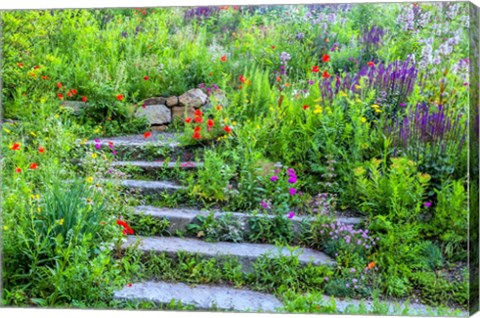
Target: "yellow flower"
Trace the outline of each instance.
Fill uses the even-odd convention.
[[[97,157],[97,154],[96,153],[92,153],[91,157],[94,159],[98,158]]]
[[[381,113],[382,111],[378,109],[375,109],[376,114],[377,113]]]
[[[61,225],[65,224],[64,223],[64,219],[62,217],[59,221],[58,219],[58,223]]]
[[[228,118],[225,118],[224,121],[224,123],[228,123]]]
[[[54,116],[55,119],[58,119],[59,117],[58,113],[57,115],[56,113]]]
[[[4,127],[3,126],[3,130],[7,133],[11,133],[12,132],[8,129]]]
[[[355,89],[361,89],[361,86],[359,85],[355,85]]]
[[[8,230],[8,226],[4,225],[3,228],[4,231]]]
[[[87,182],[89,183],[93,183],[93,177],[91,176],[87,178]]]
[[[323,109],[321,106],[317,105],[314,110],[313,112],[314,114],[318,114],[322,113]]]
[[[373,107],[371,108],[377,109],[381,106],[378,106],[380,105],[374,104],[370,106]]]
[[[340,94],[340,96],[344,97],[348,96],[347,93],[346,93],[343,91],[342,91],[338,94]]]
[[[367,121],[368,120],[364,117],[360,117],[362,118],[360,119],[362,123],[366,123]]]
[[[355,101],[358,103],[362,103],[362,101],[361,100],[357,98]]]
[[[234,121],[232,123],[233,126],[237,125],[237,123],[238,122]]]

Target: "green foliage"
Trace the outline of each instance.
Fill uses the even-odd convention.
[[[186,229],[198,237],[205,237],[206,240],[211,241],[223,241],[240,242],[244,240],[244,227],[246,226],[231,213],[223,213],[217,216],[215,212],[211,212],[206,216],[197,216],[196,222],[189,224]]]

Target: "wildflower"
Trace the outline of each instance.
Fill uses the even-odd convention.
[[[86,101],[87,103],[87,97],[86,96],[82,96],[81,101],[85,103]]]
[[[324,277],[324,280],[328,282],[329,281],[329,277]]]
[[[8,226],[4,225],[3,228],[4,231],[8,230]]]
[[[196,111],[195,109],[194,115],[198,117],[199,117],[203,116],[203,112],[199,109],[197,109]]]
[[[199,126],[195,127],[194,130],[195,132],[199,132],[201,129],[201,127]]]
[[[288,180],[289,183],[295,184],[297,181],[297,177],[295,176],[290,176],[290,178]]]
[[[227,57],[228,56],[224,55],[219,59],[223,62],[226,62],[227,61]]]
[[[425,208],[427,208],[431,207],[432,203],[433,202],[425,202],[424,205]]]
[[[270,180],[270,181],[274,182],[278,180],[279,178],[279,177],[275,175],[271,177]]]
[[[310,85],[314,85],[315,82],[313,80],[309,80],[308,83]]]
[[[93,178],[91,175],[89,178],[88,176],[87,182],[89,183],[93,183]]]
[[[57,85],[57,86],[59,89],[63,86],[62,83],[58,82]]]
[[[38,168],[38,164],[36,163],[31,163],[29,167],[31,168],[29,169],[36,170]]]
[[[196,116],[194,120],[196,123],[202,123],[203,122],[203,118],[198,116]]]
[[[116,96],[116,99],[120,101],[123,101],[124,97],[124,95],[120,94]]]
[[[14,143],[10,149],[16,151],[20,150],[20,144],[18,143]]]
[[[145,81],[149,80],[149,77],[148,76],[144,76],[143,78]]]
[[[188,117],[186,118],[185,119],[185,123],[189,124],[190,122],[191,124],[192,118]]]
[[[281,82],[281,77],[279,76],[276,77],[276,82]]]
[[[276,48],[275,45],[271,45],[271,48],[274,49]]]
[[[201,136],[199,131],[195,131],[193,135],[193,139],[199,140],[200,138],[201,140]]]
[[[367,121],[368,120],[364,117],[360,117],[362,118],[360,119],[362,123],[366,123]]]
[[[50,78],[47,76],[42,76],[40,77],[44,80],[48,80]]]
[[[328,54],[324,54],[322,57],[322,62],[326,62],[325,63],[330,61],[330,56]]]
[[[303,109],[306,110],[310,107],[307,105],[303,105]]]
[[[239,80],[241,83],[245,83],[247,80],[247,78],[246,78],[242,75],[239,76]]]
[[[214,124],[214,121],[210,119],[208,119],[207,124],[208,129],[211,130],[209,129],[213,128]]]
[[[38,150],[40,153],[44,153],[45,152],[45,148],[41,146],[38,148]]]
[[[297,193],[297,192],[296,188],[290,188],[289,191],[290,195],[293,196]]]
[[[326,71],[324,71],[322,75],[323,78],[328,79],[330,76],[330,74]]]
[[[224,129],[225,132],[230,133],[232,132],[232,130],[229,126],[225,126]]]
[[[64,219],[62,218],[58,220],[58,223],[61,225],[65,224],[64,223]]]
[[[216,107],[217,112],[218,111],[222,110],[222,106],[218,105]]]
[[[15,171],[17,174],[22,172],[22,169],[18,167],[16,167]]]
[[[125,222],[121,220],[117,220],[117,224],[123,227],[124,228],[123,233],[125,235],[130,235],[134,234],[134,232],[132,228]]]
[[[144,138],[147,138],[151,137],[151,132],[148,131],[144,133]]]
[[[132,283],[128,283],[127,287],[128,285],[128,287],[132,287]]]
[[[67,96],[70,97],[72,97],[72,93],[69,91],[68,93],[67,91]]]
[[[371,270],[371,269],[375,268],[376,264],[375,262],[370,262],[367,267],[367,268]]]
[[[313,66],[311,71],[314,73],[318,73],[320,70],[321,69],[317,66]]]
[[[94,159],[95,159],[99,156],[95,153],[92,153],[91,157]]]
[[[288,218],[291,219],[295,216],[295,213],[292,211],[288,213]]]
[[[57,97],[61,100],[63,100],[64,97],[63,94],[59,93],[58,92]]]
[[[290,53],[289,55],[287,52],[282,52],[280,56],[280,60],[284,63],[291,59]]]
[[[314,110],[314,112],[313,110],[314,114],[317,114],[322,113],[323,109],[321,106],[317,105]]]
[[[70,90],[71,94],[76,95],[77,94],[77,90],[76,89],[72,89]]]
[[[21,68],[25,65],[22,63],[17,63],[17,66]]]
[[[269,207],[268,203],[266,203],[263,199],[260,203],[261,206],[265,209],[269,209]]]
[[[201,89],[205,88],[205,83],[200,83],[198,87]]]
[[[370,61],[366,64],[370,67],[374,67],[375,66],[374,62]]]

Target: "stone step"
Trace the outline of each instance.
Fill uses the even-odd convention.
[[[157,218],[162,218],[167,219],[170,223],[169,231],[173,233],[176,231],[185,231],[188,225],[194,223],[198,216],[207,216],[211,211],[200,210],[192,208],[161,208],[150,206],[136,206],[134,212],[137,214],[151,216]],[[213,210],[215,219],[219,218],[229,213],[233,219],[240,222],[245,227],[245,231],[249,232],[248,225],[248,219],[254,217],[265,217],[273,219],[275,215],[269,215],[259,214],[255,215],[251,213],[229,212]],[[296,232],[300,232],[302,223],[313,221],[316,219],[311,216],[295,216],[290,220],[293,225],[292,230]],[[340,223],[356,225],[359,224],[363,221],[362,218],[354,217],[339,217],[335,219]]]
[[[154,171],[166,169],[174,169],[178,167],[179,169],[190,170],[198,168],[203,166],[203,162],[193,162],[189,161],[185,162],[178,162],[170,161],[166,162],[162,161],[115,161],[110,165],[117,168],[122,167],[133,167],[141,169],[145,171]]]
[[[264,255],[270,258],[274,258],[282,256],[297,256],[301,265],[306,265],[311,262],[314,265],[320,265],[335,266],[335,261],[324,253],[308,248],[297,248],[291,251],[286,247],[280,247],[269,244],[243,243],[218,242],[212,243],[203,241],[198,239],[173,237],[154,237],[128,236],[126,241],[122,246],[123,250],[134,245],[139,250],[146,253],[154,252],[159,253],[165,253],[172,257],[176,257],[177,253],[182,252],[197,254],[202,257],[209,258],[217,258],[232,257],[237,258],[244,271],[250,271],[254,262]]]
[[[132,180],[116,180],[113,182],[119,182],[122,187],[129,188],[138,191],[142,194],[160,194],[165,193],[172,194],[180,190],[184,190],[186,188],[174,182],[168,181],[154,181]]]
[[[196,310],[219,310],[230,311],[253,312],[275,312],[284,306],[275,296],[243,289],[238,289],[221,286],[197,285],[193,286],[189,286],[183,283],[175,283],[147,281],[133,284],[129,287],[125,287],[121,290],[114,293],[114,299],[124,301],[150,301],[159,304],[170,304],[172,300],[179,301],[184,305],[189,305],[194,306]]]
[[[116,157],[120,160],[131,160],[148,158],[161,159],[170,158],[172,162],[178,160],[185,161],[190,161],[195,159],[196,152],[202,150],[197,147],[191,146],[182,146],[178,140],[179,134],[168,133],[157,131],[151,131],[151,136],[147,139],[143,134],[137,135],[132,135],[93,139],[84,142],[77,140],[77,145],[85,147],[91,147],[98,144],[101,148],[110,151],[111,146],[116,152]]]

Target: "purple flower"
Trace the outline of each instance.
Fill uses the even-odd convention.
[[[101,149],[101,145],[98,143],[95,144],[96,149]]]
[[[205,88],[205,83],[201,83],[201,85],[200,83],[198,87],[202,89]]]
[[[315,82],[313,80],[309,80],[308,83],[309,85],[313,85]]]
[[[112,152],[113,155],[116,155],[117,153],[116,149],[115,151],[114,149]]]
[[[329,281],[329,277],[324,277],[324,280],[328,282]]]
[[[269,209],[269,206],[263,199],[260,203],[261,206],[265,209]]]
[[[295,213],[292,211],[288,213],[288,218],[291,219],[295,216]]]
[[[346,286],[348,288],[351,286],[347,283]]]
[[[212,88],[216,90],[220,89],[219,88],[216,84],[212,84]]]
[[[295,184],[297,181],[297,177],[295,176],[291,176],[288,180],[289,183]]]
[[[425,202],[424,205],[425,208],[427,208],[431,207],[432,203],[433,202]]]
[[[296,188],[290,188],[289,191],[290,195],[293,196],[297,193],[297,192]]]
[[[273,182],[277,181],[278,180],[278,176],[275,175],[273,176],[269,179]]]

